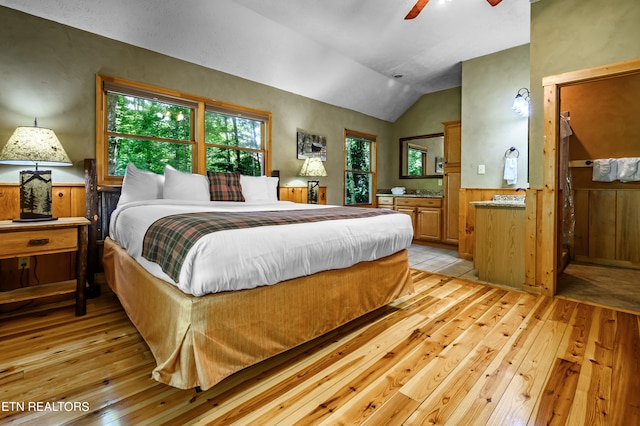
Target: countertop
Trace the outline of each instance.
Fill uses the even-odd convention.
[[[516,208],[520,208],[525,209],[525,204],[520,202],[514,201],[497,201],[490,200],[486,201],[472,201],[468,203],[480,207],[501,207]]]
[[[430,194],[403,194],[381,193],[377,193],[376,196],[395,197],[416,198],[443,198],[442,194],[438,195]]]
[[[476,206],[487,207],[497,207],[520,208],[525,208],[525,197],[520,195],[494,195],[492,200],[480,201],[473,201],[469,203]]]

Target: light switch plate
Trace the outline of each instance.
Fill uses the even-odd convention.
[[[478,174],[483,175],[481,174],[485,174],[485,165],[483,164],[479,165],[478,166]]]

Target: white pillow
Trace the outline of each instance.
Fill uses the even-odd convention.
[[[168,199],[173,199],[195,201],[210,201],[210,195],[209,182],[206,176],[198,174],[187,173],[179,171],[167,164],[164,169],[165,177],[163,193],[163,198]]]
[[[132,163],[128,163],[122,185],[121,195],[118,202],[118,206],[129,202],[153,199],[161,199],[163,195],[164,176],[152,172],[140,170]]]
[[[266,177],[267,182],[268,192],[267,190],[268,200],[266,201],[278,201],[278,190],[279,178],[277,177]]]
[[[243,196],[246,202],[266,202],[277,201],[277,192],[278,178],[274,177],[260,176],[250,176],[240,175],[240,181]]]

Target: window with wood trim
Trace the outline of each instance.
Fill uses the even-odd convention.
[[[129,161],[135,164],[139,169],[162,173],[165,165],[170,165],[181,171],[204,173],[208,170],[221,171],[238,171],[246,175],[266,175],[270,169],[269,149],[270,145],[270,113],[223,103],[217,101],[111,77],[98,75],[96,89],[96,158],[99,184],[120,184]]]
[[[345,170],[344,174],[345,188],[345,196],[344,205],[350,205],[369,206],[373,205],[373,199],[376,186],[376,136],[345,129]]]

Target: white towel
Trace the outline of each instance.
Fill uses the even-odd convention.
[[[609,159],[598,159],[594,160],[592,180],[594,181],[607,182],[611,182],[617,180],[617,163],[616,159],[611,158]]]
[[[504,178],[508,184],[516,184],[517,180],[517,157],[510,157],[505,159]]]
[[[630,158],[623,158],[617,159],[617,178],[622,182],[628,182],[640,180],[640,174],[638,174],[638,163],[640,160],[640,158],[636,157]]]

